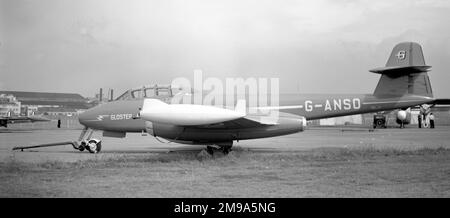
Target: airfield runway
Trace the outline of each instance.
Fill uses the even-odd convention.
[[[202,152],[202,146],[190,146],[171,143],[164,144],[152,137],[139,134],[128,134],[126,139],[103,138],[101,154],[75,151],[70,145],[54,147],[29,149],[23,152],[12,151],[12,147],[78,139],[80,131],[59,129],[43,130],[20,128],[0,129],[0,197],[450,197],[450,133],[450,127],[439,126],[435,129],[419,129],[410,127],[405,129],[391,128],[372,131],[362,128],[311,128],[301,133],[280,137],[236,142],[233,152],[226,156],[218,153],[211,157]],[[100,137],[100,132],[93,136]]]

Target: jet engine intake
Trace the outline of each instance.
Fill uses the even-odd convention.
[[[401,110],[397,111],[396,116],[396,122],[399,124],[409,124],[411,120],[411,112],[409,108],[405,110]]]

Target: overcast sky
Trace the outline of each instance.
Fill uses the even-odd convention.
[[[372,93],[380,76],[367,71],[384,65],[394,45],[404,41],[416,41],[422,45],[427,65],[434,66],[430,76],[435,97],[450,97],[450,0],[321,0],[299,1],[231,0],[175,0],[87,0],[0,0],[0,90],[60,92],[80,93],[84,96],[93,96],[100,87],[116,89],[116,94],[129,88],[156,83],[170,83],[174,77],[192,78],[194,69],[202,69],[205,77],[280,77],[281,92],[324,93]]]

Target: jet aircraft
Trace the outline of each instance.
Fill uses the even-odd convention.
[[[428,75],[431,66],[426,65],[421,46],[414,42],[403,42],[395,46],[385,66],[369,71],[381,75],[373,94],[280,94],[278,107],[279,115],[277,122],[264,122],[258,114],[246,114],[246,100],[238,100],[234,110],[205,105],[185,104],[171,104],[167,102],[173,97],[170,87],[144,87],[126,92],[114,101],[99,105],[84,112],[79,117],[79,122],[85,127],[77,141],[66,142],[79,151],[87,150],[93,154],[101,151],[101,140],[92,138],[93,131],[103,131],[103,137],[125,137],[128,132],[144,132],[152,136],[179,143],[205,145],[208,152],[212,154],[216,148],[227,154],[231,149],[234,141],[272,137],[296,133],[305,130],[307,120],[310,120],[398,109],[402,119],[406,110],[411,107],[421,105],[434,105],[443,99],[434,99]],[[28,147],[17,147],[13,149],[23,149],[40,146],[30,146]],[[150,91],[155,94],[149,96]]]
[[[52,120],[39,116],[15,116],[11,114],[13,113],[8,113],[8,115],[6,116],[0,116],[0,127],[4,127],[7,128],[8,126],[8,124],[19,123],[39,122],[47,122]]]

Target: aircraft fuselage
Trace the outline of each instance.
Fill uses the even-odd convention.
[[[115,101],[97,106],[81,114],[79,118],[81,124],[93,129],[106,131],[108,133],[123,133],[124,137],[126,132],[149,132],[153,135],[179,142],[199,143],[228,142],[228,141],[260,138],[277,136],[295,133],[304,130],[299,121],[299,117],[303,117],[310,120],[366,113],[401,108],[405,108],[433,101],[433,99],[428,97],[410,95],[406,95],[401,97],[390,97],[388,96],[378,97],[371,95],[352,95],[334,94],[330,95],[318,94],[285,94],[280,96],[279,107],[277,107],[280,111],[277,125],[248,127],[248,126],[240,128],[238,123],[234,126],[212,126],[202,127],[197,126],[193,127],[179,126],[161,123],[152,123],[139,118],[138,114],[143,105],[143,99],[123,100]]]

